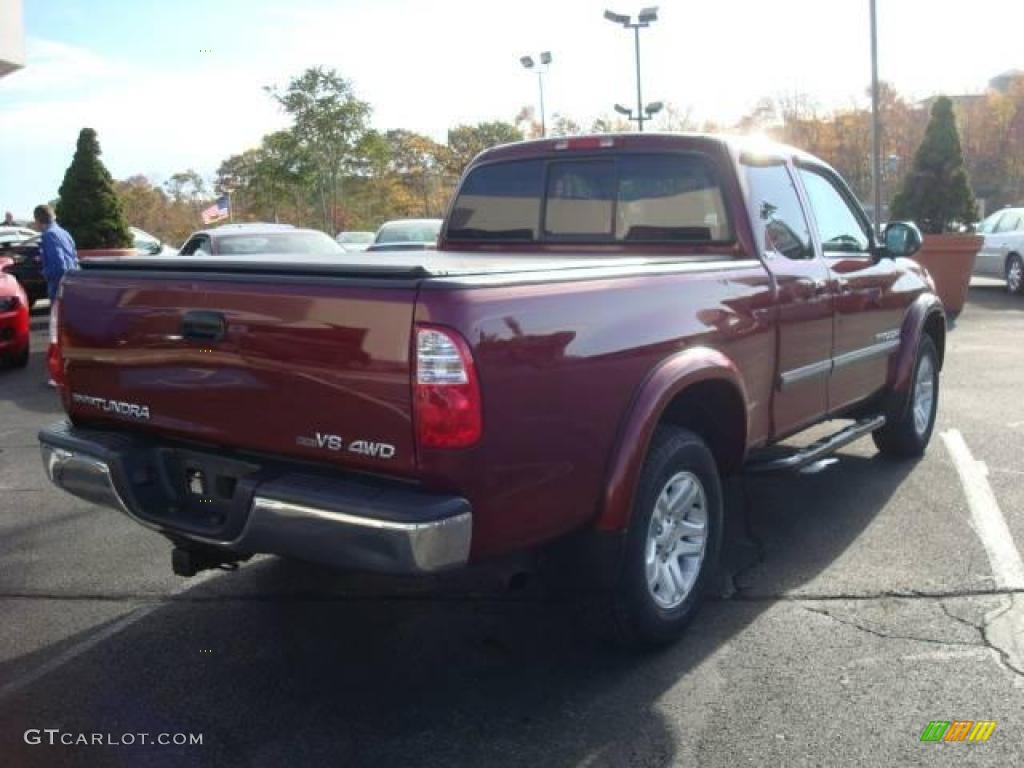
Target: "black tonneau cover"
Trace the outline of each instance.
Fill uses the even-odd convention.
[[[412,279],[436,277],[453,277],[526,273],[566,270],[619,268],[671,263],[690,263],[708,260],[721,260],[722,256],[678,255],[657,257],[575,256],[558,257],[550,255],[421,251],[382,254],[347,254],[341,257],[287,254],[242,256],[108,257],[94,258],[81,262],[86,270],[95,268],[152,272],[273,274],[278,275]]]

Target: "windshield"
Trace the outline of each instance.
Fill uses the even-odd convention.
[[[217,247],[221,255],[286,254],[336,255],[344,253],[338,244],[324,233],[311,231],[307,232],[288,231],[281,232],[224,236],[218,238]]]
[[[441,220],[434,221],[416,221],[391,223],[383,225],[377,235],[375,242],[379,244],[404,243],[432,243],[436,241],[441,227]]]
[[[353,232],[343,232],[339,234],[337,239],[339,243],[346,244],[369,244],[373,242],[375,236],[373,232],[351,231]]]
[[[454,241],[673,242],[724,242],[733,238],[724,198],[713,164],[708,158],[695,154],[650,154],[525,161],[492,164],[475,169],[462,186],[452,212],[446,237]]]

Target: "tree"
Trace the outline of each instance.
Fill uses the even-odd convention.
[[[283,92],[274,86],[266,89],[293,121],[291,131],[302,154],[308,157],[312,171],[324,229],[332,233],[337,231],[337,215],[342,180],[345,174],[358,160],[357,149],[367,130],[367,123],[371,110],[370,105],[356,98],[350,82],[342,77],[334,70],[313,67],[291,80]]]
[[[71,234],[79,248],[86,249],[129,247],[134,240],[126,222],[120,201],[114,189],[112,176],[100,160],[101,151],[95,130],[83,127],[78,138],[76,151],[59,189],[59,200],[56,213],[61,223]]]
[[[526,139],[534,139],[541,138],[543,134],[542,125],[534,107],[529,105],[521,107],[514,120],[514,125]]]
[[[443,185],[441,166],[445,156],[445,148],[428,137],[404,129],[388,130],[383,137],[385,150],[387,154],[386,172],[408,190],[410,195],[416,200],[414,211],[410,211],[409,215],[435,216],[440,214],[442,202],[436,198]]]
[[[175,200],[169,197],[163,189],[152,184],[145,176],[136,175],[124,180],[114,181],[115,189],[123,207],[126,220],[165,241],[174,244],[181,244],[199,224],[199,219],[193,207],[183,200]]]
[[[948,230],[954,222],[970,223],[977,219],[977,207],[969,184],[951,100],[943,95],[932,106],[931,117],[922,142],[914,156],[913,166],[892,204],[892,216],[897,219],[906,218],[915,220],[926,233],[939,234]]]
[[[694,131],[696,127],[693,117],[691,108],[683,109],[672,103],[666,103],[663,109],[658,115],[654,126],[654,130],[669,132],[685,132]]]
[[[464,169],[477,154],[493,146],[523,140],[523,134],[515,125],[501,121],[483,122],[474,125],[458,125],[448,130],[448,145],[445,161],[446,169],[452,177],[460,177]]]
[[[590,133],[624,133],[633,131],[633,126],[629,121],[618,115],[604,115],[595,119],[592,123],[590,129]]]

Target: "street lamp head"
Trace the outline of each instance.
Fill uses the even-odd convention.
[[[645,111],[648,116],[654,115],[662,110],[664,106],[663,102],[659,101],[655,101],[647,104],[645,108]]]
[[[641,10],[638,16],[638,21],[643,24],[648,24],[657,20],[658,6],[653,6]]]
[[[524,56],[519,59],[521,63],[525,68],[530,69],[534,67],[534,59],[530,56]]]
[[[540,61],[542,65],[549,65],[552,60],[552,55],[550,51],[545,51],[540,53]]]
[[[631,21],[631,17],[627,15],[618,14],[608,10],[604,11],[604,18],[614,23],[620,24],[627,27]]]
[[[632,110],[617,103],[614,106],[614,110],[619,113],[628,116],[632,117]]]

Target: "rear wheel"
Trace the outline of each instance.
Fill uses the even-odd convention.
[[[923,335],[920,342],[911,387],[910,398],[901,416],[873,433],[874,442],[881,453],[898,458],[913,458],[923,455],[933,432],[937,411],[939,388],[939,374],[938,357],[935,345],[930,336]]]
[[[1007,289],[1010,293],[1018,295],[1024,294],[1024,262],[1020,255],[1012,254],[1008,259],[1006,264],[1005,273]]]
[[[612,636],[620,643],[633,648],[655,647],[672,641],[679,635],[695,614],[708,578],[715,566],[720,545],[723,519],[721,486],[715,460],[706,444],[697,434],[681,428],[666,426],[656,432],[640,479],[617,579],[602,599]]]

